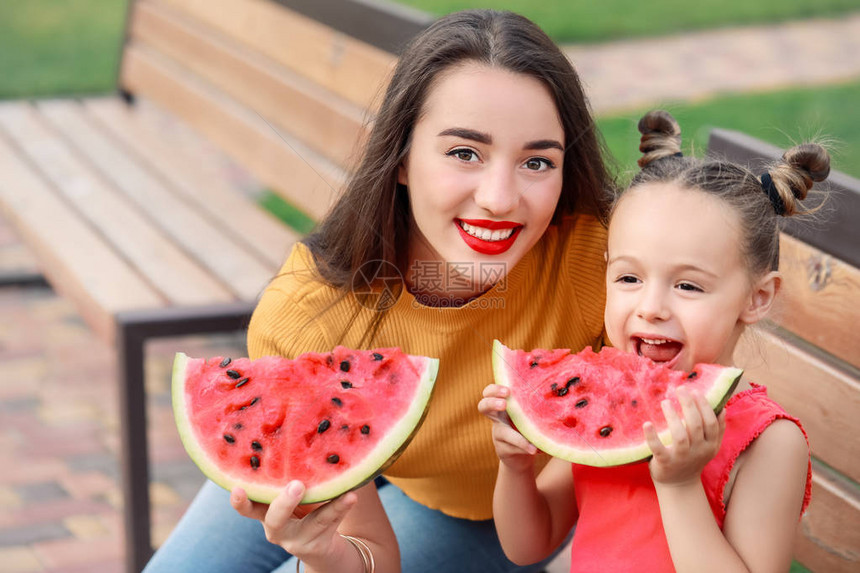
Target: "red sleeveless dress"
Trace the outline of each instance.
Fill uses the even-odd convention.
[[[600,468],[578,465],[573,466],[574,483],[579,516],[572,544],[572,573],[621,571],[675,572],[663,529],[656,492],[651,479],[647,461],[620,467]],[[752,388],[732,396],[725,406],[726,429],[720,450],[702,471],[702,482],[716,520],[721,529],[726,515],[723,493],[736,458],[776,419],[792,420],[806,434],[798,420],[787,413],[775,402],[768,398],[765,387],[753,384]],[[807,508],[811,491],[811,459],[808,468],[805,494],[801,513]]]

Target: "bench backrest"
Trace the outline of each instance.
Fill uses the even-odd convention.
[[[336,0],[320,3],[261,0],[136,0],[132,6],[120,74],[120,88],[133,95],[148,98],[173,112],[218,145],[269,188],[316,220],[325,213],[341,186],[375,105],[377,95],[397,57],[390,51],[424,24],[411,14],[384,14],[389,20],[396,19],[401,25],[391,27],[400,37],[383,36],[381,27],[361,35],[361,30],[378,24],[382,17],[371,4]],[[328,18],[340,26],[347,22],[356,29],[347,35],[314,18]],[[363,36],[379,37],[386,50],[356,38]],[[313,19],[292,9],[290,5],[318,11]]]
[[[782,238],[780,268],[783,278],[783,289],[771,323],[744,342],[738,357],[749,378],[767,386],[771,396],[802,421],[808,432],[813,455],[813,496],[809,510],[802,520],[796,547],[796,559],[814,571],[843,572],[860,570],[860,417],[860,272],[860,226],[855,222],[860,210],[860,181],[834,171],[825,184],[829,189],[819,218],[805,225],[803,221],[790,221]],[[782,150],[740,133],[717,129],[712,132],[708,148],[709,155],[743,163],[761,173],[764,165],[779,158]]]

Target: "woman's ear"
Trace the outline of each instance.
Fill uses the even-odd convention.
[[[404,161],[400,163],[398,167],[397,176],[397,180],[398,184],[408,187],[408,182],[406,162],[404,158]]]
[[[738,319],[745,324],[752,324],[757,322],[766,316],[770,310],[781,286],[781,275],[776,271],[771,271],[760,278],[753,286],[750,296],[748,306],[742,313]]]

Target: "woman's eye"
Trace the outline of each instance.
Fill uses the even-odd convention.
[[[535,157],[527,160],[524,164],[527,170],[538,171],[543,171],[543,170],[555,168],[555,164],[549,160],[545,158],[539,158]]]
[[[479,160],[478,159],[477,155],[473,150],[464,148],[459,148],[450,151],[446,154],[449,156],[453,156],[462,161],[467,162],[471,162]]]

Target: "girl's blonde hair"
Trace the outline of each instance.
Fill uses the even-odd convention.
[[[745,167],[728,161],[684,157],[681,153],[681,133],[679,125],[667,111],[658,110],[647,113],[639,122],[639,130],[642,134],[639,150],[644,154],[638,161],[641,171],[633,178],[628,190],[650,183],[674,183],[684,188],[695,189],[714,195],[733,208],[740,218],[742,229],[742,249],[751,275],[758,276],[779,267],[779,234],[782,228],[782,218],[810,212],[801,205],[814,183],[824,181],[830,172],[830,156],[822,146],[814,143],[804,143],[787,150],[779,161],[770,166],[767,172],[758,176]]]

